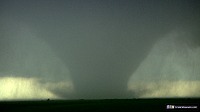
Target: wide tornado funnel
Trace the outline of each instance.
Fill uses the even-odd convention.
[[[18,24],[18,25],[5,26],[6,31],[4,31],[4,35],[2,35],[1,40],[1,44],[0,55],[1,53],[0,62],[0,100],[20,100],[31,99],[62,98],[67,98],[68,94],[72,94],[73,90],[73,83],[70,77],[70,73],[67,67],[52,50],[50,46],[44,41],[36,36],[27,26]],[[62,95],[65,94],[65,96]]]
[[[152,49],[150,51],[146,58],[139,66],[137,70],[133,74],[129,80],[128,85],[128,90],[132,92],[137,97],[143,98],[154,97],[199,97],[200,95],[200,58],[200,46],[194,43],[195,36],[188,33],[182,32],[174,32],[156,42]]]

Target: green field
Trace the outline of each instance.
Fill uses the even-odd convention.
[[[6,112],[11,111],[30,112],[41,111],[45,112],[52,111],[58,112],[63,111],[71,112],[72,111],[93,111],[91,112],[107,111],[151,111],[155,110],[160,111],[174,111],[176,110],[172,110],[166,109],[166,105],[197,105],[198,109],[186,109],[183,111],[198,111],[200,98],[166,98],[160,99],[154,98],[152,99],[112,99],[92,100],[83,100],[85,99],[77,100],[46,100],[26,101],[1,101],[0,104],[1,112],[4,111]]]

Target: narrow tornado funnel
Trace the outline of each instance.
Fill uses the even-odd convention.
[[[146,97],[200,97],[200,46],[195,44],[195,43],[192,39],[197,38],[189,34],[181,32],[174,32],[157,41],[145,59],[141,63],[137,69],[133,74],[129,80],[128,85],[128,89],[137,97],[143,98]]]
[[[70,73],[66,66],[57,56],[51,49],[51,47],[44,41],[36,36],[29,28],[24,25],[14,25],[17,27],[7,25],[6,30],[1,40],[1,44],[0,55],[1,53],[0,62],[0,100],[16,100],[35,99],[58,98],[68,98],[67,95],[73,93],[73,85],[72,81],[70,77]]]

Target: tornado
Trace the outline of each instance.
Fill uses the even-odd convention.
[[[200,53],[200,48],[199,44],[195,44],[194,39],[200,35],[194,35],[185,31],[173,31],[157,41],[150,51],[146,58],[142,61],[135,72],[133,73],[128,82],[128,90],[132,92],[136,97],[143,98],[152,98],[159,97],[157,98],[180,97],[200,97],[200,86],[199,88],[200,82],[200,59],[199,61]]]
[[[2,40],[1,48],[0,52],[1,54],[0,63],[0,100],[14,100],[37,99],[44,99],[49,98],[53,99],[68,98],[67,95],[72,94],[73,90],[74,92],[73,82],[70,77],[70,72],[67,67],[59,58],[45,41],[37,37],[30,28],[25,25],[21,24],[14,24],[10,25],[6,25],[7,31],[5,31]],[[60,94],[66,93],[65,97]]]

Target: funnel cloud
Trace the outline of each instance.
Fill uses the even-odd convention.
[[[200,91],[199,93],[200,87],[199,88],[200,80],[200,69],[199,71],[200,63],[199,59],[200,53],[200,46],[196,47],[197,45],[191,44],[191,40],[192,36],[184,32],[174,32],[169,34],[165,37],[156,42],[156,43],[150,51],[146,58],[142,61],[137,69],[133,74],[129,80],[128,85],[128,89],[138,95],[136,97],[199,97],[200,95]]]
[[[60,92],[67,94],[72,93],[74,89],[73,82],[70,77],[70,72],[66,66],[51,49],[51,47],[41,39],[37,38],[36,35],[32,34],[29,28],[21,24],[20,26],[16,26],[16,30],[12,24],[12,28],[9,26],[7,26],[9,30],[4,32],[5,36],[4,42],[9,43],[5,47],[1,52],[0,78],[1,89],[0,94],[0,100],[25,99],[41,99],[48,98],[59,99],[63,97]],[[9,33],[12,31],[12,34]]]

